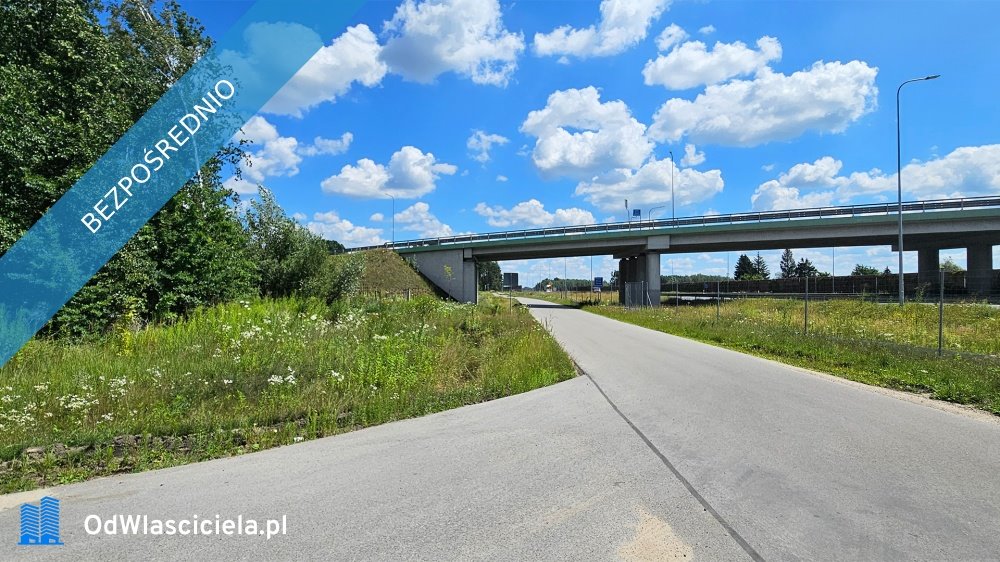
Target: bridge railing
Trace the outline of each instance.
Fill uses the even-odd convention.
[[[456,244],[472,242],[511,240],[552,236],[567,236],[585,234],[727,224],[785,221],[801,219],[890,214],[898,213],[898,203],[881,203],[775,211],[751,212],[662,219],[651,221],[636,221],[515,230],[476,234],[467,234],[444,237],[409,240],[370,246],[350,248],[346,251],[359,251],[379,248],[400,249]],[[903,213],[918,213],[943,210],[959,210],[990,207],[1000,207],[1000,196],[980,197],[903,202]]]

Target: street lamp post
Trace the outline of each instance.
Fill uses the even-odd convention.
[[[385,194],[392,199],[392,215],[391,219],[392,229],[392,243],[394,247],[395,241],[394,229],[395,207],[395,197],[390,194]]]
[[[903,305],[905,301],[904,290],[905,286],[904,282],[903,267],[903,214],[902,199],[901,176],[901,134],[900,111],[900,94],[902,87],[909,83],[937,79],[940,75],[935,74],[919,78],[907,80],[901,83],[897,90],[896,100],[897,118],[897,172],[898,218],[898,280],[899,304]]]
[[[675,209],[674,190],[674,169],[675,167],[673,154],[671,149],[669,152],[671,163],[671,202],[672,216],[672,220],[676,219]]]
[[[653,211],[665,208],[665,206],[657,206],[650,209],[647,214],[647,221],[651,223],[652,217],[651,219]]]

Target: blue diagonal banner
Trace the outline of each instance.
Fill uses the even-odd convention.
[[[0,258],[0,367],[8,361],[144,225],[200,168],[202,164],[233,137],[240,127],[261,109],[324,44],[342,32],[364,0],[259,0],[135,125]]]

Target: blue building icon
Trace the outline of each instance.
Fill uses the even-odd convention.
[[[46,545],[61,545],[59,526],[60,513],[59,500],[52,497],[46,496],[40,499],[39,505],[25,503],[20,506],[20,536],[19,545],[37,546]]]

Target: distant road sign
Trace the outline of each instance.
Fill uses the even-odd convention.
[[[593,292],[601,292],[603,285],[603,277],[594,277],[593,282]]]
[[[641,209],[633,209],[632,216],[641,218]]]
[[[519,276],[516,272],[514,273],[503,273],[503,288],[512,290],[517,288],[519,285]]]

